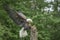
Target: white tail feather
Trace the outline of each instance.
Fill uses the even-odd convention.
[[[28,34],[26,30],[24,30],[24,26],[19,32],[19,36],[22,37],[26,37]]]

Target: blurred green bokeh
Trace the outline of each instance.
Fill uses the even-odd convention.
[[[3,2],[6,1],[7,1],[12,8],[13,9],[17,11],[22,11],[23,13],[24,14],[25,14],[27,18],[31,18],[33,20],[33,24],[36,25],[38,32],[38,40],[60,40],[60,15],[58,11],[57,12],[57,8],[58,6],[56,5],[60,4],[60,2],[56,2],[52,3],[53,2],[49,3],[45,3],[44,0],[1,0],[0,3],[0,40],[23,40],[21,39],[25,40],[29,40],[30,36],[30,35],[25,38],[20,39],[19,34],[19,30],[22,28],[20,26],[16,25],[6,12],[6,10],[5,12],[2,6]],[[45,12],[40,10],[42,9],[48,5],[49,4],[50,4],[54,5],[54,9],[53,7],[54,11],[52,12]],[[33,4],[37,7],[33,8],[35,7],[31,4]],[[32,1],[33,1],[33,2],[32,3]],[[35,1],[36,1],[36,2],[35,3]],[[34,7],[31,7],[32,6]]]

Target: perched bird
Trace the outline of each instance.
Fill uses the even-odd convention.
[[[20,26],[22,26],[21,30],[19,32],[19,36],[22,37],[26,37],[28,35],[27,30],[30,29],[30,25],[28,24],[32,23],[32,19],[28,18],[27,19],[24,15],[23,17],[23,14],[20,13],[18,14],[24,18],[25,17],[26,18],[24,23],[24,20],[21,25],[20,23]]]
[[[9,16],[16,24],[21,26],[22,28],[19,32],[20,37],[26,37],[28,35],[27,30],[30,29],[30,28],[29,24],[32,23],[32,19],[28,18],[26,18],[26,17],[22,12],[18,12],[15,10],[14,10],[10,7],[9,7],[8,3],[3,3],[3,9],[7,12]]]

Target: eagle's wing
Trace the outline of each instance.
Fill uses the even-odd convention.
[[[4,9],[13,20],[16,24],[21,25],[26,23],[26,16],[20,12],[19,14],[17,11],[16,11],[10,8],[8,4],[6,3],[4,3],[3,6]]]

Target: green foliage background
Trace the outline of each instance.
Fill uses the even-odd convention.
[[[35,3],[38,8],[39,6],[39,9],[37,8],[32,9],[31,6],[32,3],[31,0],[1,0],[0,3],[0,40],[22,40],[22,39],[25,40],[29,40],[29,38],[30,36],[27,37],[23,39],[23,38],[20,39],[19,34],[19,30],[22,28],[20,27],[14,23],[12,19],[9,17],[8,13],[5,12],[2,6],[3,2],[5,1],[9,2],[9,4],[12,8],[13,9],[18,11],[22,11],[27,17],[27,18],[31,18],[33,21],[34,25],[36,25],[38,32],[38,40],[60,40],[60,14],[56,9],[57,7],[57,2],[53,3],[50,3],[51,4],[55,5],[54,6],[54,11],[52,12],[47,12],[41,11],[41,8],[43,8],[49,4],[49,3],[48,3],[45,3],[44,0],[33,0],[37,2],[34,2],[34,5]],[[58,2],[59,5],[60,3],[60,2]]]

